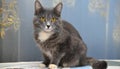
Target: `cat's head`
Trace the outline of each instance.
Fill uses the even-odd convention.
[[[57,4],[56,7],[52,8],[53,9],[48,9],[44,8],[38,0],[36,0],[35,3],[35,19],[33,20],[35,20],[34,24],[35,26],[40,28],[42,30],[46,32],[57,31],[57,29],[58,29],[60,24],[60,20],[61,12],[63,5],[62,3]]]

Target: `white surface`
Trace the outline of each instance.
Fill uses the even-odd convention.
[[[46,68],[41,68],[41,64],[40,66],[41,62],[12,62],[10,63],[0,63],[0,69],[11,69],[16,68],[29,69],[44,69]],[[81,67],[77,68],[79,67],[75,68],[61,68],[64,69],[92,69],[91,66],[87,66],[85,67]],[[108,66],[108,68],[106,69],[120,69],[120,66]],[[120,62],[120,61],[115,60],[115,62]],[[112,61],[114,61],[113,59]]]
[[[108,66],[108,68],[106,69],[120,69],[120,66]]]

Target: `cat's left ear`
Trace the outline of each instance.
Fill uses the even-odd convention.
[[[57,5],[54,9],[55,13],[60,16],[61,14],[62,9],[63,5],[61,1],[58,5],[57,3]]]

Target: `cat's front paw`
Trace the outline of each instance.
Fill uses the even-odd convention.
[[[46,68],[46,65],[42,63],[38,66],[41,68]]]
[[[58,68],[57,65],[53,64],[50,64],[48,68],[51,69],[57,69]]]
[[[93,69],[107,69],[107,62],[105,61],[99,61],[97,62],[92,65]]]

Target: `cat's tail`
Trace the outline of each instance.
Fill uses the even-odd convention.
[[[87,65],[91,65],[93,69],[107,69],[107,62],[105,61],[100,61],[90,57],[87,57],[86,59],[86,63]]]

